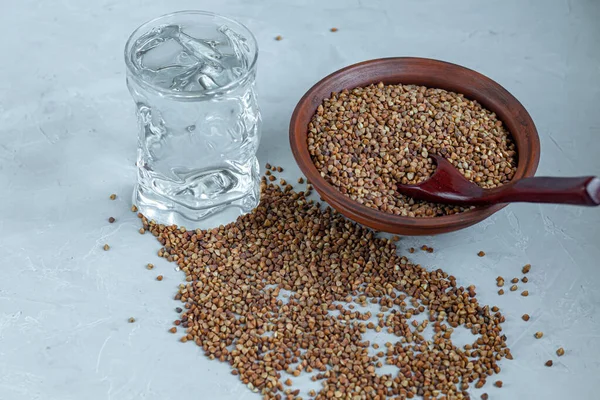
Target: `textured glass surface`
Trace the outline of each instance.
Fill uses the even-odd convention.
[[[196,12],[183,12],[160,17],[140,27],[133,33],[126,46],[127,84],[136,106],[138,118],[138,179],[134,195],[134,202],[143,214],[161,223],[205,228],[221,224],[253,209],[259,202],[259,171],[256,153],[260,139],[260,115],[254,90],[257,50],[256,43],[251,33],[237,22],[208,13]]]

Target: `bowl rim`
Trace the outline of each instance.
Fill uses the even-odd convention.
[[[492,86],[496,91],[510,99],[513,104],[518,108],[525,121],[520,121],[531,126],[531,135],[527,135],[527,140],[531,146],[530,155],[522,157],[517,142],[517,170],[512,180],[533,176],[537,170],[540,154],[540,142],[536,127],[531,117],[523,105],[509,92],[499,84],[486,76],[463,66],[439,60],[415,57],[389,57],[369,60],[349,65],[330,74],[320,80],[309,89],[298,102],[291,117],[289,128],[289,135],[291,150],[301,170],[316,190],[332,207],[356,222],[355,215],[373,223],[362,223],[376,229],[375,225],[403,226],[429,231],[450,231],[469,226],[486,218],[508,205],[501,204],[479,207],[460,213],[435,217],[411,217],[392,214],[362,205],[340,192],[331,184],[324,179],[314,164],[306,144],[302,145],[302,139],[307,137],[308,121],[305,126],[301,126],[300,113],[307,107],[312,109],[311,104],[315,100],[315,92],[319,91],[323,86],[335,81],[343,82],[342,77],[351,71],[377,64],[407,65],[426,62],[431,66],[451,68],[483,81]],[[483,103],[478,99],[465,95],[465,97]],[[377,79],[369,82],[378,83],[382,79]],[[411,82],[397,82],[404,84],[414,84]],[[353,88],[345,87],[336,91]],[[319,104],[325,99],[321,97]],[[497,114],[497,110],[489,110]],[[311,162],[304,162],[307,158]],[[316,111],[316,106],[311,115]],[[511,131],[511,135],[516,135]]]

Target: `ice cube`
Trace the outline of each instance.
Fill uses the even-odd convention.
[[[198,76],[201,70],[201,66],[197,66],[191,69],[188,69],[172,78],[170,89],[177,91],[194,90],[193,86],[198,80]]]
[[[219,60],[221,59],[222,55],[218,50],[206,41],[201,39],[197,39],[192,37],[181,31],[180,31],[176,38],[180,45],[186,49],[188,53],[196,58],[200,61],[211,61],[215,63],[220,65]]]
[[[215,80],[208,75],[204,74],[199,74],[198,79],[198,81],[202,86],[205,90],[215,89],[221,86],[215,82]]]
[[[237,59],[238,59],[244,69],[247,68],[248,59],[247,54],[251,51],[247,43],[247,39],[241,35],[237,33],[225,25],[218,28],[219,32],[226,36],[229,44],[233,50]]]
[[[162,44],[168,41],[171,41],[177,37],[180,30],[180,27],[176,25],[164,25],[166,26],[157,27],[142,35],[137,39],[134,46],[135,50],[135,61],[138,61],[139,66],[143,68],[144,67],[143,62],[147,53],[155,49]]]

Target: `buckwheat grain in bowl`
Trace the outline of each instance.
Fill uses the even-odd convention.
[[[307,137],[309,154],[322,177],[344,195],[365,206],[392,214],[411,217],[433,217],[453,214],[467,210],[461,207],[417,201],[399,194],[396,190],[397,184],[416,184],[428,178],[435,169],[429,154],[437,154],[445,157],[468,179],[486,189],[502,186],[513,178],[517,167],[517,154],[514,139],[495,114],[461,94],[441,89],[412,85],[386,85],[379,83],[331,94],[317,109],[309,124]]]

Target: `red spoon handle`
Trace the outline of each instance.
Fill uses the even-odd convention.
[[[586,177],[563,178],[553,177],[536,177],[520,179],[513,184],[501,187],[496,193],[490,195],[489,200],[499,203],[520,202],[566,204],[590,206],[596,206],[600,205],[600,179],[592,176]]]

